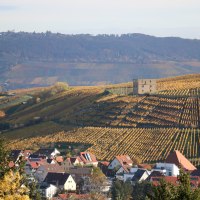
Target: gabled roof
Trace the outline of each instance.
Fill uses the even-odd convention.
[[[24,150],[23,152],[23,156],[27,159],[30,155],[32,152],[31,150]]]
[[[128,155],[120,155],[116,156],[116,158],[120,163],[122,165],[132,165],[133,162]]]
[[[62,163],[64,160],[62,156],[57,156],[55,159],[57,162]]]
[[[172,184],[176,186],[179,184],[179,180],[178,177],[166,176],[162,177],[151,177],[151,181],[154,186],[158,186],[160,184],[160,180],[163,179],[167,182]],[[200,184],[200,178],[196,176],[191,176],[190,179],[190,185],[193,187],[198,188]]]
[[[110,163],[111,162],[103,161],[98,164],[108,167]]]
[[[200,177],[200,169],[195,169],[197,170],[192,171],[190,175],[192,176],[196,176]]]
[[[55,149],[53,148],[43,148],[45,149],[40,149],[33,154],[44,155],[49,156],[53,153]]]
[[[192,171],[196,169],[196,167],[182,154],[177,150],[174,150],[176,151],[170,153],[166,159],[166,163],[171,163],[175,164],[179,167],[181,167],[186,170],[188,171]]]
[[[36,154],[33,154],[29,155],[28,159],[42,159],[40,158],[45,159],[46,159],[47,156],[43,155]]]
[[[200,185],[200,177],[196,176],[191,176],[190,179],[190,185],[193,187],[198,188]]]
[[[49,158],[45,161],[50,164],[53,163],[51,162],[55,160]]]
[[[163,179],[168,183],[170,183],[174,185],[178,185],[178,178],[177,177],[169,176],[165,176],[163,177],[151,177],[151,181],[154,186],[158,186],[160,184],[160,180]]]
[[[141,168],[149,170],[153,168],[152,167],[150,164],[138,164],[138,168]]]
[[[147,179],[149,181],[150,181],[152,177],[164,177],[164,174],[162,172],[158,171],[153,171],[149,176]]]
[[[123,168],[123,169],[126,173],[130,173],[129,172],[131,168],[131,166],[129,165],[123,165],[118,169]]]
[[[93,169],[88,167],[73,167],[75,168],[70,168],[69,170],[70,174],[72,174],[82,176],[88,176],[92,175],[93,171]]]
[[[29,162],[30,165],[32,169],[36,169],[41,165],[37,162]]]
[[[135,173],[132,179],[132,181],[137,182],[135,181],[139,181],[144,174],[145,173],[147,173],[147,171],[143,169],[138,169]]]
[[[57,173],[55,172],[61,173],[65,171],[63,166],[56,163],[57,164],[46,164],[39,166],[42,167],[48,172],[53,172]]]
[[[22,150],[12,150],[10,154],[11,157],[14,162],[17,161],[17,160],[20,155],[21,153],[22,155]]]
[[[98,162],[94,154],[93,154],[89,152],[80,152],[80,159],[85,163],[83,164],[91,163],[96,162],[94,163]]]
[[[52,184],[56,186],[58,185],[59,186],[63,186],[69,177],[71,175],[67,173],[53,173],[49,172],[46,177],[44,181],[45,183]]]

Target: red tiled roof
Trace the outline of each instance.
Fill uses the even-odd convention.
[[[163,177],[151,177],[151,181],[154,186],[158,186],[160,184],[160,180],[163,179],[167,182],[173,184],[174,185],[178,185],[178,178],[176,177],[169,176],[165,176]]]
[[[61,163],[62,161],[63,163],[63,157],[61,156],[57,156],[55,159],[56,161]]]
[[[31,150],[24,150],[23,153],[24,157],[28,158],[29,156],[32,152]]]
[[[152,169],[152,166],[148,164],[138,164],[138,168],[148,169],[146,170],[151,169]]]
[[[170,153],[166,159],[166,163],[171,163],[175,164],[179,167],[181,167],[186,170],[191,171],[195,170],[196,168],[186,157],[177,150],[173,151],[175,152]]]
[[[85,164],[94,162],[98,162],[96,159],[95,155],[89,152],[80,152],[80,158],[84,163]],[[88,156],[89,154],[89,158]]]
[[[162,177],[151,177],[152,184],[155,186],[158,186],[160,184],[160,180],[163,179],[167,182],[170,183],[171,183],[176,186],[177,184],[178,186],[179,182],[178,177],[166,176]],[[191,176],[190,179],[190,183],[192,187],[198,188],[200,185],[200,177],[196,176]]]
[[[29,162],[29,163],[31,167],[31,168],[36,169],[41,165],[37,162]]]
[[[100,163],[105,166],[109,166],[110,163],[106,161],[104,161]]]
[[[132,165],[133,162],[128,155],[119,155],[115,157],[117,158],[116,159],[120,162],[122,166],[125,165]]]
[[[11,168],[15,166],[15,163],[12,161],[10,161],[8,165],[10,169]]]

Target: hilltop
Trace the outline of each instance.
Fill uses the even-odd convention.
[[[104,85],[110,83],[115,83],[126,82],[135,78],[141,77],[146,78],[157,78],[174,76],[186,74],[197,73],[200,71],[200,41],[170,37],[162,38],[139,34],[107,35],[99,35],[95,36],[82,34],[78,35],[66,35],[58,33],[54,33],[48,32],[44,33],[8,32],[0,33],[0,83],[9,89],[25,88],[51,85],[58,81],[63,81],[67,82],[71,85]]]

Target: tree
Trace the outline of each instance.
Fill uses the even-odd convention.
[[[41,196],[38,190],[37,185],[35,181],[31,181],[28,185],[28,186],[30,190],[29,197],[32,199],[37,200],[41,200]]]
[[[65,91],[69,88],[68,84],[65,82],[56,82],[52,88],[51,91],[51,95],[52,95]]]
[[[162,179],[161,178],[160,183],[158,186],[154,186],[153,189],[153,195],[151,197],[152,200],[174,200],[176,199],[176,195],[177,195],[175,186],[170,183],[168,183]]]
[[[192,188],[190,184],[190,176],[187,172],[186,174],[181,168],[180,173],[180,175],[178,177],[179,185],[177,189],[177,199],[186,200],[200,200],[200,192],[199,188],[195,189]]]
[[[93,168],[93,172],[90,178],[90,183],[92,187],[91,188],[91,193],[99,193],[99,194],[101,193],[101,189],[104,185],[104,184],[106,181],[106,177],[100,169],[101,168],[95,167]]]
[[[5,173],[9,171],[9,154],[5,147],[5,143],[3,139],[1,137],[0,140],[0,178],[2,178],[3,177]]]
[[[11,170],[10,171],[6,173],[0,181],[0,199],[9,200],[28,200],[30,199],[28,195],[29,189],[24,185],[23,185],[21,181],[22,179],[21,174],[20,176],[19,172],[15,172]]]
[[[30,200],[30,198],[35,200],[39,200],[41,199],[37,189],[35,183],[33,183],[27,184],[28,180],[27,182],[26,176],[24,173],[24,162],[22,158],[19,158],[19,159],[16,166],[12,168],[9,167],[9,163],[11,159],[10,159],[8,150],[6,152],[5,144],[4,140],[0,138],[0,200]]]
[[[126,200],[130,199],[133,191],[132,185],[131,185],[130,181],[128,181],[124,183],[124,182],[117,179],[113,184],[112,191],[112,198],[115,200]]]
[[[132,196],[133,200],[145,200],[147,197],[147,195],[152,193],[152,186],[150,182],[146,181],[144,181],[136,183],[133,187],[133,191]]]
[[[152,195],[149,195],[150,199],[153,200],[200,200],[200,189],[198,188],[192,188],[190,184],[190,175],[187,173],[182,170],[184,169],[180,169],[180,174],[178,177],[178,184],[179,185],[175,186],[163,180],[161,180],[159,185],[157,186],[153,186],[153,191]]]

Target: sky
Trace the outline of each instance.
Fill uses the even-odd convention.
[[[171,36],[176,36],[184,38],[200,39],[200,0],[0,0],[0,32],[9,31],[46,32],[46,31],[57,32],[68,34],[79,34],[84,33],[96,35],[97,34],[113,34],[136,33],[140,33],[162,37]]]

